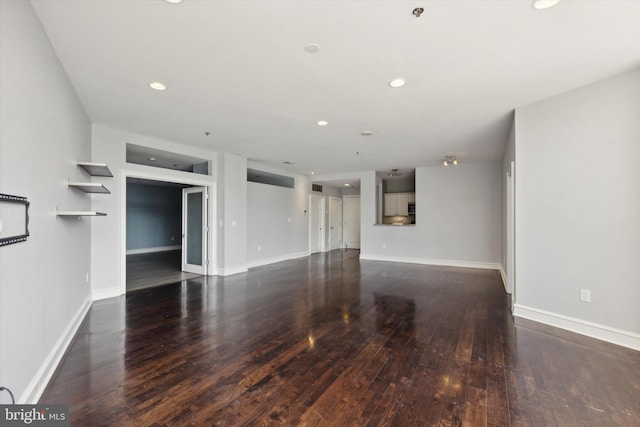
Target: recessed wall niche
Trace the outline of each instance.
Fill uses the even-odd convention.
[[[199,158],[162,150],[159,150],[154,148],[126,143],[126,162],[161,168],[206,175],[210,175],[210,162],[206,159]]]

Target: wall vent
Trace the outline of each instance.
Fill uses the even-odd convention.
[[[322,185],[318,184],[312,184],[312,191],[316,192],[320,192],[320,194],[323,190],[323,189]]]

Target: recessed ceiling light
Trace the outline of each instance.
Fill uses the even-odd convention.
[[[174,4],[178,4],[182,2],[184,0],[164,0],[168,3]]]
[[[361,134],[363,136],[372,136],[374,132],[366,130],[368,131],[362,131]]]
[[[351,187],[351,184],[347,183],[345,183],[344,186],[347,187]]]
[[[394,79],[389,82],[389,86],[396,88],[404,86],[406,84],[406,80],[403,78],[397,78],[395,79]]]
[[[148,85],[151,87],[151,88],[159,91],[163,91],[166,90],[166,86],[163,83],[159,82],[153,82]]]
[[[154,161],[157,159],[154,157],[148,157],[148,160],[150,161]]]
[[[554,6],[559,3],[560,0],[534,0],[532,7],[538,10],[541,10],[549,8]]]
[[[305,46],[304,49],[306,52],[311,54],[319,52],[320,48],[320,46],[316,44],[309,44]]]
[[[316,173],[313,171],[311,171],[310,174],[313,175]]]
[[[317,125],[320,126],[327,126],[329,124],[328,121],[324,120],[321,120],[317,122]]]

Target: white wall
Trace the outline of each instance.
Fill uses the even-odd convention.
[[[361,191],[363,216],[361,257],[367,259],[391,260],[432,264],[453,265],[497,269],[500,265],[502,249],[502,195],[501,162],[471,163],[462,162],[456,167],[433,166],[416,168],[416,226],[402,226],[374,225],[375,200],[374,177],[363,183]],[[371,218],[365,218],[370,212]]]
[[[92,128],[92,161],[107,163],[113,174],[114,178],[93,178],[97,182],[102,182],[110,190],[112,194],[92,196],[94,210],[107,213],[106,217],[96,218],[92,223],[92,256],[91,260],[93,276],[91,282],[94,299],[106,298],[122,294],[125,290],[126,252],[125,230],[126,226],[126,177],[131,176],[148,179],[165,180],[209,187],[215,192],[216,188],[216,176],[204,175],[134,164],[126,163],[126,144],[129,143],[206,159],[216,166],[217,156],[215,152],[108,127],[94,124]],[[215,222],[215,194],[210,199],[210,221]],[[209,241],[209,248],[215,248],[216,230],[214,226]],[[216,264],[216,253],[210,255],[214,267]],[[214,166],[213,174],[218,173]]]
[[[221,215],[218,222],[219,234],[224,239],[219,242],[223,245],[221,252],[224,256],[218,263],[218,273],[222,275],[230,275],[246,271],[247,251],[247,162],[246,158],[237,155],[226,153],[220,153],[218,162],[220,169],[218,175],[222,183],[220,187],[221,191],[218,198],[218,204],[221,208]]]
[[[89,210],[92,198],[67,187],[68,178],[82,180],[90,179],[75,164],[77,160],[90,160],[90,123],[30,3],[25,1],[1,1],[0,9],[0,192],[28,197],[31,203],[29,241],[0,248],[0,385],[12,390],[19,403],[35,403],[89,306],[90,288],[84,277],[90,272],[90,223],[101,218],[55,218],[56,206],[64,210]],[[0,403],[9,403],[8,393],[0,393]]]
[[[601,331],[604,338],[640,348],[640,189],[640,69],[632,72],[557,96],[516,110],[516,281],[517,299],[516,314],[558,324],[565,322],[567,328],[580,329],[592,334]],[[579,300],[580,289],[590,289],[592,302],[584,303]]]
[[[309,197],[311,184],[305,176],[294,174],[252,161],[250,168],[288,176],[293,176],[295,180],[295,188],[285,188],[271,185],[249,182],[247,190],[247,260],[250,267],[302,256],[308,255],[309,243]],[[338,189],[334,192],[339,194]]]

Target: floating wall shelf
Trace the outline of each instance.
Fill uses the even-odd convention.
[[[77,166],[78,166],[87,172],[89,175],[94,176],[109,177],[113,177],[113,174],[105,163],[83,162],[77,162]]]
[[[77,166],[83,169],[87,173],[92,176],[105,177],[113,177],[113,175],[106,164],[102,163],[86,162],[77,162]],[[110,194],[110,192],[102,183],[84,182],[73,182],[69,181],[67,185],[71,188],[74,188],[85,193],[102,194]],[[60,211],[56,206],[56,217],[70,217],[93,216],[105,216],[108,214],[94,211],[76,211],[72,210],[68,211]]]
[[[75,182],[68,182],[68,186],[74,188],[78,189],[87,193],[91,193],[110,194],[110,192],[103,184],[99,183]]]
[[[106,213],[91,211],[56,211],[56,215],[59,216],[75,217],[84,216],[104,216],[108,215]]]

